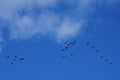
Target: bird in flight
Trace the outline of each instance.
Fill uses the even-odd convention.
[[[108,59],[105,59],[105,61],[108,61]]]
[[[14,56],[14,58],[17,58],[17,56]]]
[[[75,54],[70,54],[70,56],[73,56]]]
[[[76,43],[76,41],[71,42],[72,45],[75,45]]]
[[[64,56],[61,57],[66,58],[65,54]]]
[[[67,46],[70,46],[70,44],[67,44]]]
[[[65,51],[65,49],[62,49],[62,51]]]
[[[13,62],[10,64],[15,64]]]
[[[95,48],[93,46],[90,48]]]
[[[10,58],[10,56],[7,56],[7,58]]]
[[[19,60],[21,61],[25,59],[26,58],[20,58]]]
[[[87,42],[86,45],[89,45],[89,42]]]
[[[113,63],[108,63],[111,64]]]
[[[100,58],[104,58],[102,55]]]
[[[95,51],[98,52],[98,50]]]
[[[76,41],[73,42],[76,43]]]
[[[65,49],[68,49],[70,47],[65,47]]]

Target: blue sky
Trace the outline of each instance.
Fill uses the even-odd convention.
[[[120,22],[119,23],[120,15],[120,0],[0,0],[0,80],[119,80],[120,78],[120,68],[119,70],[120,65],[119,61],[120,61]],[[70,42],[72,41],[77,41],[76,45],[70,46],[67,50],[63,52],[62,50],[64,47],[64,42]],[[23,57],[26,59],[23,61],[18,61],[17,60],[15,64],[11,64],[12,59],[15,55],[19,57]],[[9,55],[10,59],[5,58]],[[105,58],[99,58],[103,55]],[[89,45],[85,44],[89,41]],[[65,54],[65,58],[61,57]],[[71,57],[70,54],[75,54]],[[109,64],[111,62],[114,64]],[[105,61],[106,58],[108,61]],[[94,48],[92,49],[92,45]],[[98,52],[95,51],[98,50]]]

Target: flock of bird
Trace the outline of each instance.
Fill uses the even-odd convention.
[[[6,56],[7,60],[9,60],[10,62],[10,64],[14,64],[19,61],[24,61],[26,59],[24,57],[14,56],[10,57],[12,56]],[[13,61],[11,61],[11,60],[12,60]]]
[[[71,46],[75,46],[77,42],[78,41],[73,41],[69,42],[65,42],[64,45],[64,49],[63,47],[62,52],[66,52],[66,49],[67,51],[70,47]],[[109,64],[111,64],[113,63],[109,61],[105,56],[101,55],[100,57],[101,59]],[[95,50],[96,53],[100,52],[99,51],[97,48],[96,50],[94,46],[90,46],[90,48],[94,50]],[[66,58],[67,57],[64,53],[62,56],[62,58]],[[84,44],[88,46],[89,45],[90,45],[90,42],[88,42]],[[75,54],[71,53],[70,56],[73,56]]]
[[[63,44],[65,45],[64,48],[62,50],[64,53],[68,48],[69,50],[70,46],[72,46],[76,45],[76,41],[71,41],[73,42],[68,42],[70,43],[66,42]],[[73,52],[72,54],[71,52],[70,56],[74,56]],[[64,55],[61,57],[66,58],[66,56]]]
[[[10,61],[10,64],[15,64],[15,63],[20,61],[20,62],[25,60],[25,58],[24,57],[14,56],[6,56],[6,59]],[[71,46],[75,46],[78,42],[76,41],[72,41],[70,42],[64,42],[64,48],[63,46],[62,51],[63,53],[67,51]],[[96,54],[97,53],[100,51],[93,46],[89,46],[90,44],[90,42],[88,42],[84,44],[89,47],[94,50],[95,50]],[[101,55],[100,57],[101,59],[109,64],[114,64],[108,60],[105,56]],[[64,53],[62,56],[62,58],[66,58],[67,57]],[[69,56],[74,56],[76,54],[70,53]]]

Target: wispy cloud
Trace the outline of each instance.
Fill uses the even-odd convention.
[[[56,36],[58,40],[66,39],[69,38],[73,37],[79,33],[82,27],[83,22],[82,21],[80,22],[74,21],[76,22],[72,21],[68,20],[70,19],[64,19],[58,28],[57,28],[56,32]]]
[[[0,21],[1,21],[5,22],[1,24],[7,24],[7,26],[3,25],[1,25],[2,28],[0,31],[0,41],[1,43],[3,39],[4,41],[4,36],[3,38],[4,32],[1,30],[5,27],[8,31],[9,36],[8,37],[9,40],[16,39],[21,39],[19,40],[27,39],[31,38],[35,36],[37,37],[46,36],[51,36],[57,40],[58,41],[65,39],[71,38],[76,36],[81,31],[83,26],[84,26],[85,21],[87,21],[87,17],[91,14],[89,13],[93,13],[95,9],[95,6],[97,3],[102,4],[102,2],[108,2],[110,3],[114,1],[112,0],[107,1],[101,0],[102,1],[92,0],[0,0]]]

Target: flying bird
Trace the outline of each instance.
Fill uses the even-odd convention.
[[[17,56],[14,56],[14,58],[17,58]]]
[[[104,58],[102,55],[100,58]]]
[[[90,48],[95,48],[93,46]]]
[[[75,45],[76,43],[76,41],[72,42],[72,45]]]
[[[62,49],[62,51],[65,51],[65,49]]]
[[[76,43],[76,41],[73,42]]]
[[[98,52],[98,50],[95,51]]]
[[[7,56],[7,58],[10,58],[10,56]]]
[[[70,44],[67,44],[67,46],[70,46]]]
[[[105,59],[105,61],[108,61],[108,59]]]
[[[68,49],[70,47],[65,47],[65,49]]]
[[[13,62],[10,64],[15,64]]]
[[[70,56],[73,56],[75,54],[70,54]]]
[[[20,58],[19,60],[21,61],[25,59],[26,58]]]
[[[87,42],[86,45],[89,45],[89,42]]]
[[[108,63],[111,64],[113,63]]]
[[[61,56],[64,58],[66,58],[66,56]]]

